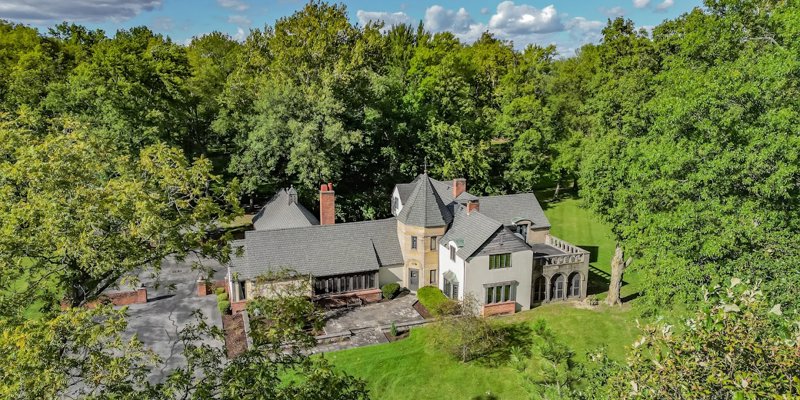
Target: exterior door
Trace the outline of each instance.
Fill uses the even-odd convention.
[[[409,269],[409,290],[414,291],[416,291],[419,287],[419,270],[415,269]]]

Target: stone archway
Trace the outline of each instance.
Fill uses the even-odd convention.
[[[577,298],[581,297],[581,283],[582,279],[581,274],[577,272],[573,272],[569,277],[567,281],[567,297],[577,297]]]

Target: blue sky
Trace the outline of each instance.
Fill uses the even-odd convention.
[[[651,27],[668,18],[672,18],[701,5],[701,0],[575,0],[455,1],[433,0],[417,1],[397,0],[381,1],[354,0],[345,1],[352,21],[362,23],[379,18],[388,22],[424,22],[430,31],[451,31],[465,41],[470,42],[487,30],[501,38],[514,41],[516,47],[521,48],[530,43],[556,44],[562,54],[571,54],[580,45],[599,40],[601,30],[608,18],[622,15],[633,20],[638,26]],[[184,43],[192,37],[213,31],[225,32],[238,39],[244,37],[250,28],[272,25],[276,19],[293,13],[304,5],[306,1],[294,0],[5,0],[0,4],[0,18],[43,28],[65,20],[103,29],[110,34],[119,29],[145,24],[155,31],[168,35],[178,42]]]

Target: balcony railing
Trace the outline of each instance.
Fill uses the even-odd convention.
[[[534,266],[538,267],[564,265],[588,262],[590,253],[583,249],[551,235],[547,235],[544,243],[558,249],[566,254],[548,255],[534,258]]]

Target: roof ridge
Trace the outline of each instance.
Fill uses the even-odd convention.
[[[375,220],[355,221],[349,222],[345,222],[333,224],[325,224],[295,227],[291,227],[275,229],[265,230],[257,230],[247,231],[246,234],[254,233],[255,232],[259,233],[266,232],[274,232],[295,230],[306,229],[326,229],[344,226],[349,226],[361,224],[365,224],[381,222],[387,222],[391,220],[396,220],[396,217],[391,217]]]

